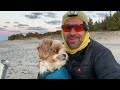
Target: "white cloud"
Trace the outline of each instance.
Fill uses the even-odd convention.
[[[58,25],[53,24],[53,25],[46,22],[50,22],[52,23],[54,21],[62,21],[62,16],[68,11],[3,11],[5,12],[1,11],[0,12],[0,22],[1,28],[4,28],[8,30],[11,30],[23,32],[27,32],[30,31],[25,29],[29,27],[26,26],[25,28],[15,27],[14,26],[19,24],[28,25],[30,27],[39,27],[44,28],[49,31],[54,31],[58,28],[55,27],[61,27],[61,23],[56,24]],[[98,19],[103,19],[105,14],[109,14],[109,11],[82,11],[84,12],[93,19],[93,22],[100,20]],[[26,18],[25,15],[31,15],[32,12],[35,15],[40,16],[40,18],[32,19]],[[112,15],[114,12],[116,11],[112,11]],[[101,15],[102,15],[103,15],[102,18]]]

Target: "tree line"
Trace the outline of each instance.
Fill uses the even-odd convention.
[[[117,11],[112,15],[110,10],[110,14],[105,16],[105,18],[103,21],[102,19],[100,23],[100,21],[96,21],[93,25],[93,21],[90,17],[89,20],[89,24],[88,22],[90,29],[90,31],[101,31],[99,30],[106,31],[113,31],[120,30],[120,11]]]
[[[51,35],[60,35],[61,31],[59,30],[60,31],[53,32],[49,32],[42,34],[37,33],[39,32],[33,32],[35,33],[29,32],[25,34],[27,35],[19,34],[15,34],[8,37],[8,40],[16,40],[27,39],[33,37],[40,39],[41,38]]]

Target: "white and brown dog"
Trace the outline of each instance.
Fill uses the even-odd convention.
[[[39,44],[38,49],[40,61],[39,66],[40,70],[40,74],[44,74],[42,73],[49,71],[49,72],[53,72],[55,70],[59,69],[63,66],[64,66],[68,59],[68,54],[67,56],[66,49],[65,50],[64,45],[58,40],[56,40],[48,39],[47,38],[42,40],[41,41]]]

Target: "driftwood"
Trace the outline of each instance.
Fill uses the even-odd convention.
[[[9,66],[9,61],[5,60],[0,60],[0,79],[5,79],[6,77],[7,70]]]

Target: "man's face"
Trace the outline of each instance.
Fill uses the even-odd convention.
[[[70,32],[64,32],[63,30],[63,35],[65,40],[69,47],[69,48],[74,49],[76,49],[80,46],[84,39],[85,35],[85,30],[77,32],[73,29],[75,28],[71,28]],[[72,18],[68,18],[65,22],[64,25],[78,25],[83,24],[83,20],[80,19],[76,17],[70,17]]]

